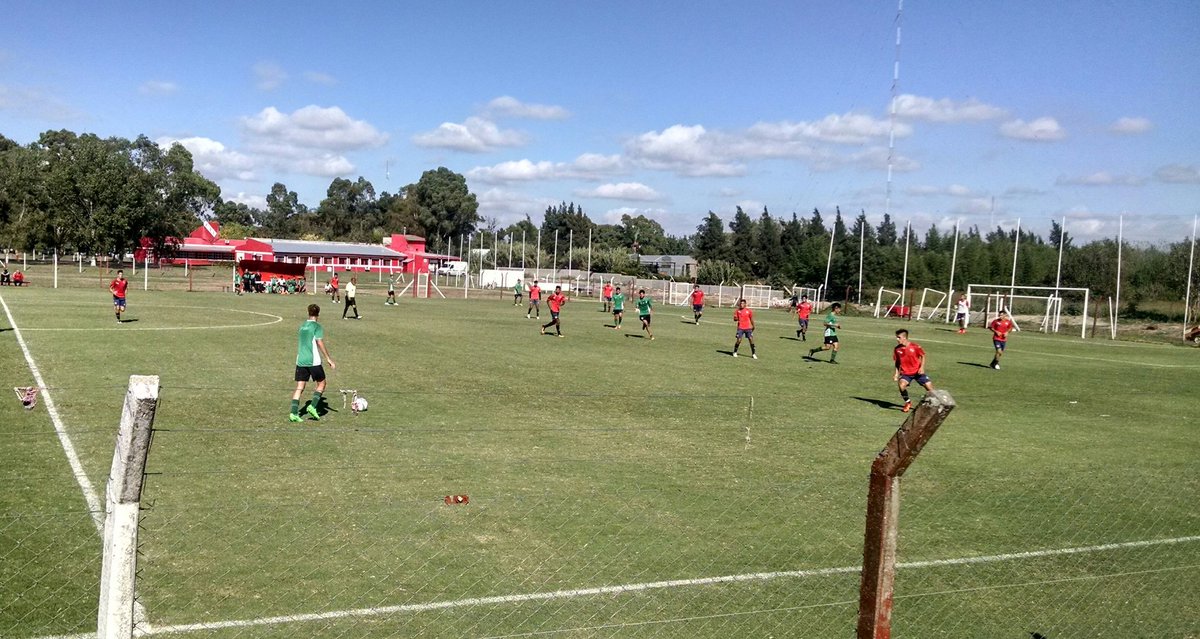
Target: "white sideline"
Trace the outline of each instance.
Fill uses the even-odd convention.
[[[97,492],[86,474],[73,444],[38,367],[34,361],[20,330],[2,296],[0,296],[0,302],[20,348],[42,396],[47,412],[51,419],[56,433],[66,455],[74,476],[82,491],[97,531],[103,536],[104,516],[104,507]]]
[[[530,602],[638,592],[667,588],[769,580],[784,578],[798,578],[858,573],[862,566],[844,566],[821,569],[766,572],[688,579],[682,579],[547,592],[472,598],[417,604],[412,604],[266,617],[253,619],[221,621],[155,626],[146,623],[138,624],[138,634],[142,636],[274,625],[351,618],[369,617],[449,609],[472,606]],[[977,564],[1108,551],[1114,550],[1185,543],[1200,541],[1200,535],[1173,538],[1122,542],[1098,545],[947,559],[897,563],[897,569],[906,569]],[[94,635],[51,636],[39,639],[80,639]]]

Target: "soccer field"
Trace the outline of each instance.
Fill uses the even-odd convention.
[[[903,480],[894,627],[895,637],[1194,637],[1200,635],[1200,437],[1200,351],[1185,348],[1016,332],[1000,371],[990,370],[991,336],[978,328],[959,336],[947,324],[844,317],[838,366],[804,357],[820,340],[817,319],[806,343],[795,339],[795,320],[784,311],[756,311],[758,360],[730,357],[734,330],[731,309],[711,309],[693,326],[689,307],[656,306],[653,341],[643,338],[633,311],[618,332],[595,300],[573,300],[563,309],[563,339],[546,335],[506,298],[412,300],[384,307],[381,288],[367,284],[359,295],[360,321],[340,320],[341,307],[322,297],[131,291],[126,323],[116,324],[105,290],[0,289],[0,376],[8,387],[36,385],[34,366],[47,387],[34,411],[24,411],[14,397],[0,404],[0,637],[79,635],[95,629],[100,537],[95,524],[129,375],[159,375],[162,384],[144,497],[137,592],[145,635],[222,637],[822,637],[854,635],[869,464],[902,422],[891,359],[895,328],[905,326],[926,351],[933,384],[952,393],[958,405]],[[287,422],[298,327],[310,302],[319,302],[331,356],[327,412],[320,421]],[[341,389],[355,389],[371,402],[362,415],[343,409]],[[469,494],[469,504],[446,505],[445,495]]]

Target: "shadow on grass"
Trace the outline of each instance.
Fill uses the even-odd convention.
[[[876,399],[856,396],[852,396],[852,399],[854,399],[876,405],[881,409],[890,410],[894,409],[899,410],[904,406],[888,400]]]
[[[716,352],[725,355],[730,356],[734,355],[732,350],[727,350],[717,349]]]
[[[784,335],[785,336],[779,336],[779,339],[799,342],[803,341],[805,341],[800,338],[788,336]]]
[[[647,339],[647,336],[642,334],[637,334],[623,333],[624,337],[628,338]]]
[[[992,368],[988,365],[981,364],[974,362],[970,362],[960,361],[956,363],[961,365],[988,369]]]
[[[135,318],[131,318],[129,319],[118,319],[117,321],[122,324],[127,323],[134,323],[139,321],[139,320]]]

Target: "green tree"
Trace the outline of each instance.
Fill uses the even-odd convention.
[[[724,230],[724,225],[720,217],[710,211],[698,227],[694,239],[695,248],[693,257],[699,261],[712,260],[722,260],[727,259],[729,252],[728,239]]]
[[[741,272],[750,273],[753,259],[755,244],[755,222],[738,205],[733,219],[729,224],[731,232],[730,242],[731,252],[731,261]]]
[[[480,221],[477,198],[467,187],[465,177],[444,167],[435,170],[425,171],[417,183],[404,189],[402,202],[411,199],[414,206],[406,213],[415,215],[414,224],[407,232],[426,236],[457,237],[475,232]]]

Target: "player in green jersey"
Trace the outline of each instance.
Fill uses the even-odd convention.
[[[837,364],[836,360],[839,349],[839,342],[837,332],[840,328],[839,313],[841,309],[841,303],[833,303],[824,321],[824,343],[822,347],[811,349],[809,353],[810,358],[819,351],[832,350],[830,359],[830,363]]]
[[[638,293],[638,297],[635,301],[638,311],[639,318],[641,322],[643,330],[647,332],[652,342],[654,337],[650,327],[652,316],[652,299],[647,297],[644,289],[640,289]]]
[[[305,411],[314,419],[320,420],[318,409],[326,383],[326,376],[322,363],[327,361],[331,370],[337,369],[324,344],[324,329],[318,322],[320,307],[316,304],[311,304],[307,307],[308,318],[299,329],[295,375],[296,387],[292,396],[289,422],[301,422],[300,409],[300,399],[309,380],[315,381],[317,384],[314,396]]]
[[[614,322],[613,328],[620,331],[623,318],[623,306],[625,297],[619,286],[617,286],[612,297],[612,311]]]

